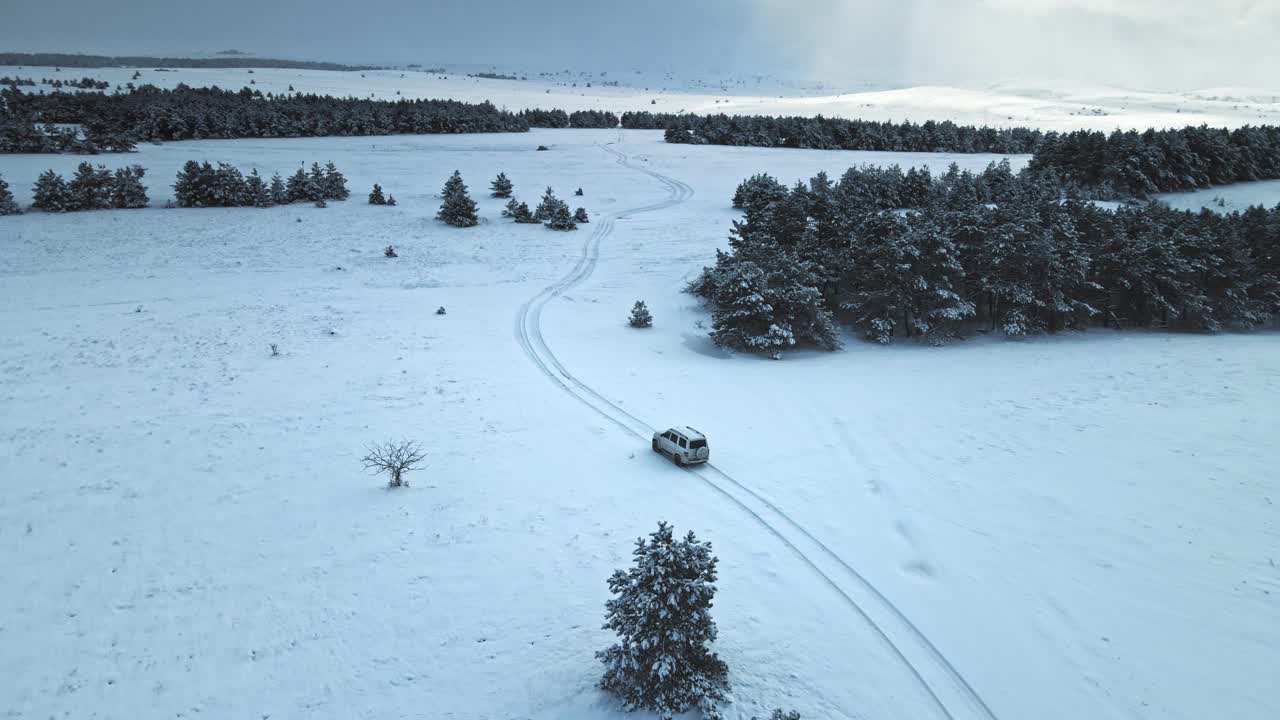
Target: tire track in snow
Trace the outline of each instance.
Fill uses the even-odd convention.
[[[946,719],[975,718],[999,720],[982,698],[927,637],[903,612],[859,572],[778,506],[711,463],[688,471],[750,516],[791,551],[841,597],[867,623],[918,682]],[[600,148],[614,155],[618,164],[650,176],[667,188],[670,194],[667,200],[605,216],[585,241],[577,263],[566,275],[521,305],[515,319],[515,337],[525,354],[552,382],[604,418],[647,444],[651,439],[655,428],[579,380],[561,363],[546,342],[541,329],[541,311],[552,300],[587,279],[598,263],[601,243],[612,231],[616,220],[669,208],[686,201],[694,192],[687,184],[631,163],[625,154],[605,144]]]

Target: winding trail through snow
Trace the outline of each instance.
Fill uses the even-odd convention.
[[[863,619],[910,672],[946,719],[975,718],[982,720],[999,720],[990,707],[925,634],[887,597],[839,555],[771,501],[711,463],[688,470],[750,517],[789,549],[842,598],[856,615]],[[656,429],[581,381],[561,363],[547,343],[541,331],[541,311],[552,300],[589,278],[599,260],[601,242],[611,234],[616,220],[666,209],[687,201],[694,193],[686,183],[632,164],[624,153],[606,144],[600,148],[614,156],[618,164],[650,176],[669,189],[670,196],[661,202],[606,215],[585,241],[577,263],[566,275],[521,305],[515,320],[515,337],[527,357],[555,384],[604,418],[647,445]]]

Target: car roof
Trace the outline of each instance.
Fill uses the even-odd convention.
[[[672,427],[671,430],[680,434],[689,439],[705,439],[705,437],[702,433],[691,427],[687,426]]]

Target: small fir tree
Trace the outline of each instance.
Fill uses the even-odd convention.
[[[397,203],[393,195],[388,195],[386,203],[389,206],[395,206]]]
[[[325,166],[321,183],[322,196],[327,199],[338,200],[345,200],[350,196],[345,177],[331,160]]]
[[[607,583],[614,597],[606,602],[606,629],[616,632],[621,642],[596,654],[606,667],[599,686],[620,697],[626,710],[649,710],[666,719],[695,707],[711,719],[720,717],[716,703],[724,700],[729,689],[726,664],[706,646],[716,639],[717,630],[710,614],[715,592],[717,560],[709,543],[699,542],[691,531],[683,540],[674,540],[671,526],[662,521],[647,542],[639,538],[633,551],[634,565],[628,571],[617,570]]]
[[[573,214],[573,218],[576,223],[583,224],[589,223],[588,213],[584,207],[578,207]]]
[[[209,191],[209,195],[205,202],[206,205],[222,207],[246,206],[251,204],[248,199],[247,184],[243,175],[239,169],[227,163],[219,162],[217,169],[212,171],[213,181]]]
[[[583,196],[584,192],[582,188],[580,186],[575,192],[575,196]]]
[[[6,181],[0,176],[0,216],[20,214],[20,210],[15,202],[11,191]]]
[[[553,212],[557,209],[561,202],[555,195],[551,187],[548,186],[534,214],[535,219],[540,222],[544,222],[550,218]]]
[[[112,173],[104,166],[93,167],[89,162],[81,162],[78,167],[75,175],[68,185],[72,203],[72,209],[79,210],[105,209],[112,207]]]
[[[375,183],[371,192],[368,197],[368,203],[375,205],[385,205],[387,202],[383,195],[382,189],[379,184]]]
[[[648,328],[652,326],[653,319],[648,309],[643,301],[638,300],[634,305],[629,318],[629,323],[631,327],[640,328]]]
[[[256,207],[269,207],[272,203],[271,192],[255,168],[251,172],[249,176],[246,180],[246,199],[247,203]]]
[[[521,203],[513,197],[506,204],[501,214],[503,217],[514,218],[517,210]]]
[[[509,178],[504,173],[500,172],[496,178],[491,183],[491,193],[493,197],[500,198],[510,198],[513,190],[513,185]]]
[[[326,180],[324,171],[317,162],[313,162],[310,172],[307,174],[308,184],[308,195],[306,199],[312,201],[318,201],[326,198]]]
[[[182,170],[178,174],[174,187],[176,204],[180,207],[199,207],[202,203],[204,179],[200,163],[191,159],[185,163]]]
[[[141,181],[145,174],[145,169],[139,165],[134,165],[128,167],[117,169],[114,174],[111,188],[112,206],[116,208],[125,209],[144,208],[148,202],[146,190]]]
[[[384,257],[389,258],[395,258],[399,256],[393,246],[389,245],[384,249]]]
[[[312,183],[305,171],[300,167],[288,180],[286,186],[286,196],[289,203],[304,201],[310,199],[314,193],[312,189]]]
[[[33,188],[33,207],[50,212],[64,212],[74,209],[70,192],[66,183],[62,177],[51,169],[39,176]]]
[[[289,194],[284,181],[277,172],[272,178],[269,189],[269,193],[272,204],[281,205],[289,203]]]
[[[539,224],[540,222],[535,216],[526,203],[520,202],[511,213],[516,223],[523,224]]]
[[[436,217],[453,227],[468,227],[477,225],[476,203],[469,197],[467,190],[459,171],[455,171],[446,183],[442,192],[444,200]]]
[[[562,231],[577,230],[577,225],[573,216],[569,210],[568,205],[562,202],[558,202],[548,218],[545,221],[545,225],[550,229]]]

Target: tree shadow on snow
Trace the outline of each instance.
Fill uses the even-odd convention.
[[[730,352],[715,345],[708,334],[702,333],[682,333],[682,343],[688,349],[696,353],[713,358],[722,359],[732,357]]]

